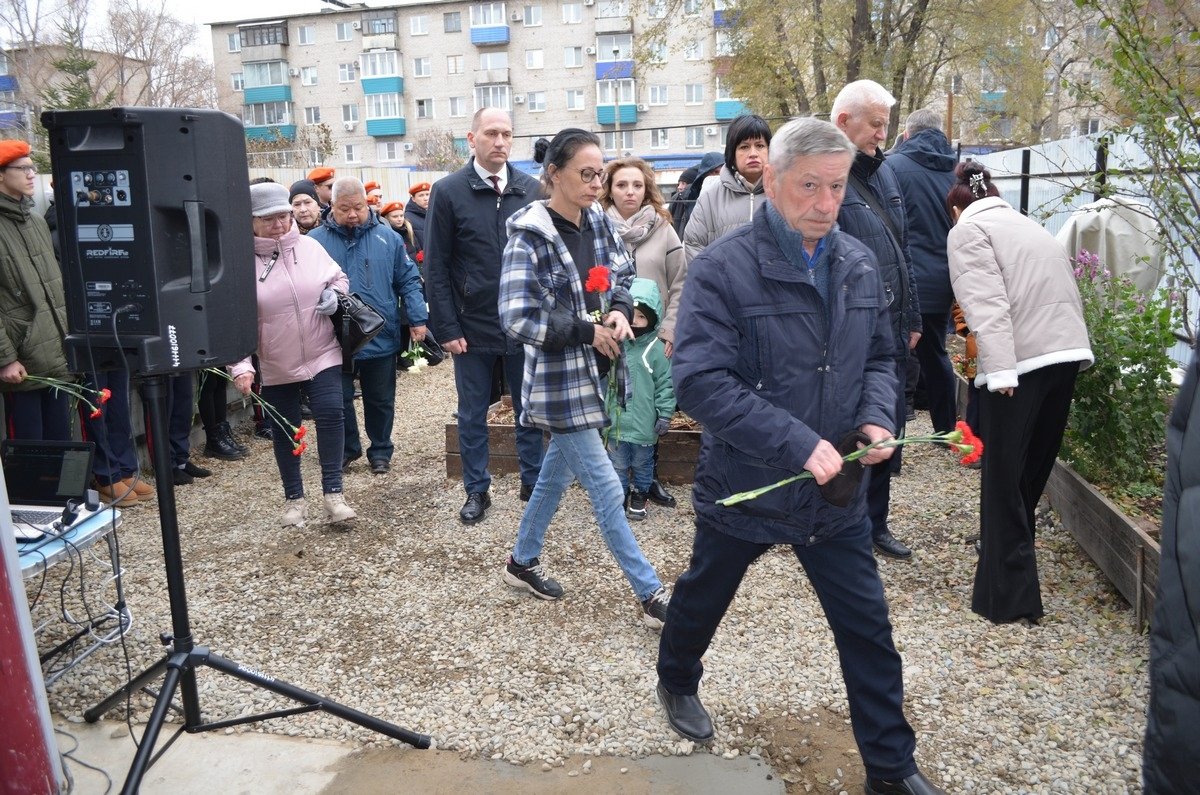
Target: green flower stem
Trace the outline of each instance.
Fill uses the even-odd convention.
[[[254,402],[261,406],[271,419],[294,438],[299,429],[291,425],[274,406],[255,393],[252,389],[247,395]],[[232,383],[236,380],[222,368],[206,368],[205,372],[221,377]]]
[[[69,382],[58,379],[27,375],[22,379],[45,385],[56,393],[64,394],[84,403],[91,409],[92,414],[100,410],[86,395],[89,390],[75,382]]]

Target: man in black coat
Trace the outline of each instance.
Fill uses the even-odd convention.
[[[405,206],[404,215],[412,227],[414,234],[414,247],[419,251],[424,250],[424,244],[427,209],[430,203],[431,189],[431,184],[427,182],[422,182],[409,187],[410,199]]]
[[[424,242],[426,285],[432,333],[453,356],[456,389],[458,394],[457,419],[466,500],[459,513],[464,525],[482,521],[491,502],[487,418],[494,367],[501,361],[516,416],[520,417],[524,350],[504,334],[499,321],[498,301],[502,254],[507,241],[506,221],[512,214],[541,196],[538,181],[507,164],[512,144],[512,123],[507,111],[485,107],[475,114],[467,139],[475,154],[464,167],[434,184],[426,219]],[[520,464],[521,498],[527,501],[537,480],[544,451],[542,431],[517,423],[516,444]]]
[[[1167,431],[1168,459],[1162,516],[1161,555],[1156,602],[1151,626],[1150,649],[1150,696],[1143,762],[1144,791],[1149,795],[1196,793],[1200,784],[1200,743],[1200,604],[1200,465],[1200,392],[1197,388],[1200,375],[1200,358],[1194,357],[1176,401]]]

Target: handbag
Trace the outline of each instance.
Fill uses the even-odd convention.
[[[445,351],[433,336],[431,332],[427,329],[424,339],[419,343],[426,361],[430,366],[434,366],[440,363],[444,360],[446,355]]]
[[[338,308],[331,317],[335,334],[342,348],[344,373],[353,371],[353,357],[384,328],[384,318],[380,313],[360,298],[356,293],[346,294],[337,292]]]

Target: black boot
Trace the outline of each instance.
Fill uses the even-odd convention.
[[[652,481],[651,486],[647,494],[648,499],[655,504],[660,506],[672,508],[676,506],[676,500],[663,486],[657,479]]]
[[[232,433],[231,425],[227,421],[219,424],[218,431],[229,444],[244,455],[249,452],[249,448],[238,442]]]
[[[219,424],[210,432],[206,431],[206,442],[204,448],[204,456],[230,461],[242,460],[246,454],[234,446],[231,439],[227,437]],[[227,424],[223,424],[227,428]]]

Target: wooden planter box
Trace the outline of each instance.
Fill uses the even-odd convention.
[[[692,482],[699,451],[701,434],[699,430],[671,430],[660,439],[659,448],[658,477],[662,480],[675,484],[688,484]],[[503,404],[496,403],[489,410],[489,471],[493,474],[510,474],[519,473],[519,464],[515,444],[515,426],[510,422],[492,422],[491,417]],[[462,475],[462,463],[456,422],[445,424],[446,477],[457,478]],[[505,395],[503,405],[511,409],[510,398]],[[549,434],[545,434],[545,442],[549,442]]]

